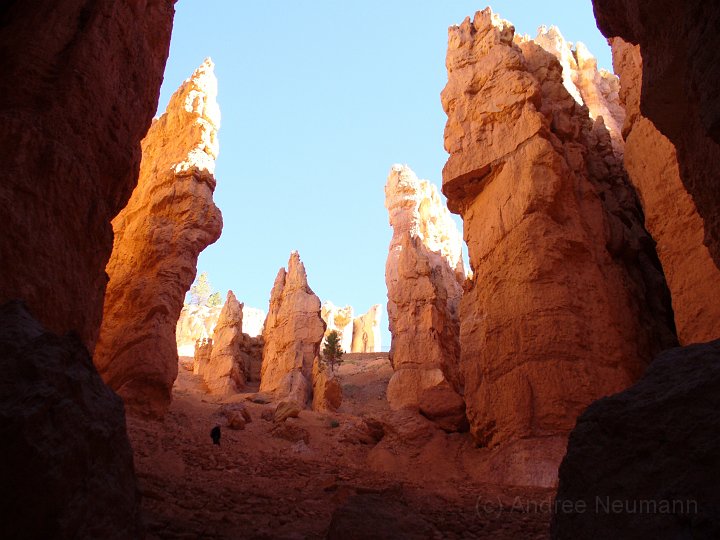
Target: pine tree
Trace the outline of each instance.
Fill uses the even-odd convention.
[[[208,300],[212,292],[212,288],[209,282],[207,272],[202,272],[190,289],[190,304],[201,305],[207,305]]]
[[[341,346],[340,337],[337,331],[332,330],[326,337],[322,353],[325,360],[330,363],[331,371],[334,372],[334,367],[335,363],[342,363],[341,359],[344,353]]]
[[[221,292],[214,292],[208,297],[207,304],[209,307],[213,307],[220,306],[222,303],[222,299],[220,293]]]

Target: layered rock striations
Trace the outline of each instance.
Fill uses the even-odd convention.
[[[238,302],[232,291],[228,291],[227,297],[214,330],[212,342],[212,350],[206,363],[199,362],[203,366],[200,371],[209,393],[214,394],[226,395],[236,392],[245,385],[245,369],[240,357],[241,344],[243,340],[242,328],[243,324],[243,304]]]
[[[350,352],[352,348],[353,334],[353,308],[349,306],[342,307],[336,306],[330,301],[325,301],[321,307],[321,316],[326,325],[325,338],[333,330],[340,334],[342,351]]]
[[[381,351],[381,344],[380,323],[382,312],[382,307],[378,304],[371,307],[366,313],[353,319],[353,334],[351,352],[356,353],[377,352]]]
[[[591,404],[579,418],[570,438],[566,455],[560,468],[556,507],[570,503],[569,510],[554,513],[553,539],[595,538],[716,538],[720,536],[720,493],[717,488],[720,477],[720,465],[716,457],[720,451],[720,417],[716,414],[720,404],[720,340],[709,343],[668,350],[654,360],[640,381],[627,390]]]
[[[720,176],[720,94],[717,90],[720,86],[720,63],[717,30],[720,26],[720,4],[701,0],[645,2],[638,0],[593,0],[594,12],[600,29],[607,38],[620,37],[630,43],[640,46],[643,60],[640,96],[640,111],[675,147],[681,179],[691,197],[704,224],[705,242],[716,265],[720,266],[720,192],[717,180]]]
[[[325,324],[321,317],[321,302],[309,287],[304,266],[297,252],[292,251],[287,269],[281,267],[275,280],[270,299],[268,314],[263,332],[264,346],[262,360],[260,391],[274,394],[277,399],[294,401],[301,406],[305,406],[312,393],[312,368],[314,359],[319,355],[320,346],[325,330]]]
[[[640,92],[643,76],[643,62],[639,46],[628,43],[621,38],[612,38],[612,45],[614,66],[621,80],[623,102],[627,111],[627,119],[624,127],[625,143],[625,167],[642,203],[647,228],[657,243],[657,250],[669,286],[678,335],[681,344],[703,342],[720,337],[720,272],[703,242],[704,225],[693,200],[683,184],[675,147],[640,110]]]
[[[533,469],[554,470],[561,454],[545,455],[541,438],[554,448],[563,448],[551,439],[567,435],[579,413],[594,399],[624,389],[639,377],[654,354],[675,342],[667,289],[655,255],[653,242],[642,226],[642,215],[603,121],[591,119],[587,108],[579,104],[563,87],[562,68],[556,57],[531,41],[516,39],[513,26],[487,9],[449,30],[448,83],[442,93],[442,105],[448,116],[444,145],[450,156],[443,170],[443,189],[451,210],[462,215],[472,271],[460,305],[461,374],[464,378],[467,414],[476,443],[492,447],[513,441],[526,441],[528,482],[533,482]]]
[[[107,279],[103,271],[112,250],[112,218],[124,207],[137,181],[141,155],[140,144],[155,112],[169,46],[174,10],[174,0],[151,0],[141,3],[78,0],[52,1],[29,3],[16,2],[3,7],[0,55],[4,75],[0,87],[0,117],[3,127],[0,134],[0,154],[3,165],[0,186],[0,220],[4,229],[0,239],[0,303],[20,298],[47,329],[59,334],[75,331],[91,352],[99,331]]]
[[[197,257],[202,250],[220,237],[223,217],[212,199],[215,183],[213,174],[218,148],[219,109],[216,101],[217,85],[211,60],[206,60],[181,86],[171,98],[166,113],[154,121],[142,144],[143,155],[139,182],[127,206],[113,221],[115,240],[112,255],[106,269],[110,279],[106,294],[102,327],[95,355],[95,363],[107,384],[122,396],[128,408],[141,414],[162,415],[170,403],[172,386],[177,374],[177,354],[175,331],[185,296],[196,274]]]
[[[395,371],[388,385],[387,394],[391,407],[419,406],[421,393],[429,388],[442,387],[450,395],[462,393],[462,380],[458,364],[460,356],[458,315],[463,281],[465,277],[461,253],[462,243],[460,235],[435,186],[426,181],[420,181],[407,166],[395,165],[391,170],[385,187],[386,203],[393,232],[386,264],[386,282],[388,290],[388,317],[392,339],[390,359]]]

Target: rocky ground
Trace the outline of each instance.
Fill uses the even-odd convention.
[[[474,448],[467,434],[447,434],[416,413],[389,411],[384,392],[392,371],[385,354],[346,355],[346,362],[338,369],[346,399],[338,413],[303,412],[279,425],[270,418],[276,406],[249,386],[248,393],[221,400],[205,395],[201,380],[182,367],[174,389],[172,406],[162,422],[128,417],[129,434],[135,451],[135,464],[143,497],[143,511],[150,539],[208,538],[289,539],[320,538],[508,538],[539,539],[548,538],[550,489],[504,488],[483,482],[482,472],[473,463],[482,462],[485,450]],[[236,407],[244,406],[253,418],[242,430],[230,430],[220,409]],[[223,426],[221,446],[213,445],[208,432],[216,424]]]

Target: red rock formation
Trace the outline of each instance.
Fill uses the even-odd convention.
[[[561,465],[556,507],[569,503],[570,510],[554,513],[553,537],[557,539],[602,538],[644,539],[649,538],[720,538],[720,492],[717,488],[720,478],[720,463],[717,458],[720,453],[720,418],[717,413],[720,408],[720,340],[709,343],[668,350],[655,359],[641,380],[625,391],[593,403],[580,417],[570,437],[566,456]]]
[[[312,372],[313,392],[312,409],[316,411],[335,411],[342,405],[342,387],[338,378],[331,372],[329,367],[321,363],[318,356],[313,361]]]
[[[243,316],[243,304],[238,302],[232,291],[228,291],[226,301],[223,307],[214,330],[211,355],[201,371],[201,375],[210,393],[224,395],[236,392],[245,385],[244,365],[240,357],[240,347],[243,340],[242,328]]]
[[[619,38],[613,38],[612,43],[615,71],[621,76],[622,96],[628,114],[624,130],[626,140],[625,163],[630,179],[635,186],[643,206],[646,227],[657,242],[657,250],[670,289],[678,336],[682,344],[708,341],[720,335],[720,271],[713,261],[707,248],[703,243],[704,227],[693,200],[683,185],[674,145],[640,112],[640,89],[642,82],[642,61],[639,46],[630,44]]]
[[[115,236],[113,252],[106,269],[110,278],[105,299],[102,327],[95,354],[95,363],[105,382],[122,396],[128,409],[146,415],[162,415],[170,403],[172,386],[177,374],[178,361],[175,332],[184,297],[195,277],[197,258],[201,251],[219,238],[222,226],[221,213],[211,200],[216,183],[213,174],[218,145],[219,108],[216,101],[217,85],[212,63],[207,59],[171,98],[166,113],[154,121],[142,144],[143,154],[139,182],[127,206],[113,221]]]
[[[147,130],[156,108],[169,46],[174,0],[150,0],[140,3],[78,0],[36,2],[3,3],[0,39],[0,65],[4,74],[0,85],[1,155],[4,175],[0,184],[0,220],[4,229],[0,239],[0,304],[11,299],[23,299],[42,324],[55,333],[77,332],[91,351],[99,331],[106,280],[104,269],[112,248],[111,219],[124,207],[137,180],[140,157],[140,141]]]
[[[563,86],[561,67],[555,57],[531,41],[514,40],[514,28],[487,9],[449,30],[448,83],[441,96],[448,117],[444,145],[450,156],[443,172],[443,187],[450,209],[462,215],[473,275],[467,283],[460,307],[462,366],[465,383],[465,398],[472,433],[479,444],[493,446],[520,439],[537,439],[531,449],[540,468],[559,460],[557,438],[566,436],[581,411],[596,398],[625,388],[638,378],[653,355],[674,342],[665,283],[657,267],[652,242],[642,226],[640,210],[602,122],[590,120],[587,108],[578,104]]]
[[[193,361],[193,374],[202,376],[203,373],[210,359],[212,353],[213,343],[211,338],[198,339],[195,345]]]
[[[449,394],[462,393],[462,381],[459,371],[459,328],[458,313],[464,275],[461,253],[461,237],[435,186],[426,181],[420,181],[407,166],[394,165],[390,172],[385,189],[386,203],[393,232],[386,264],[386,282],[388,290],[388,315],[392,341],[390,356],[395,372],[388,385],[387,396],[392,409],[421,405],[418,400],[425,389],[441,387]]]
[[[84,345],[74,336],[59,337],[45,331],[19,301],[0,306],[0,358],[3,374],[0,384],[0,428],[3,439],[0,450],[3,501],[0,534],[3,538],[108,538],[116,539],[142,538],[140,499],[135,480],[132,451],[126,433],[123,403],[101,380]]]
[[[309,287],[305,270],[298,253],[294,250],[290,256],[287,271],[283,268],[279,270],[271,294],[268,314],[263,333],[264,344],[261,376],[260,391],[274,393],[277,399],[286,399],[304,407],[311,395],[311,381],[313,361],[318,354],[325,329],[325,324],[320,316],[321,308],[320,300]]]
[[[185,305],[182,310],[176,326],[176,341],[179,356],[192,356],[196,341],[211,337],[223,306]]]
[[[639,45],[642,52],[643,66],[640,111],[675,146],[682,182],[694,201],[705,228],[705,242],[716,264],[720,266],[720,191],[716,182],[720,175],[720,94],[717,90],[720,86],[720,63],[717,30],[720,26],[720,3],[699,0],[644,2],[640,0],[593,0],[594,10],[599,28],[608,38],[618,36],[631,43]]]
[[[381,319],[382,309],[380,305],[376,304],[371,307],[367,313],[353,319],[353,335],[351,352],[355,353],[378,352],[381,350],[380,317]]]

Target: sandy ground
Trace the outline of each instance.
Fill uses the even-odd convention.
[[[175,539],[434,538],[548,539],[550,490],[509,488],[486,484],[473,465],[482,457],[482,450],[475,448],[467,434],[447,434],[413,411],[390,412],[384,393],[392,371],[385,353],[369,355],[348,355],[338,371],[344,390],[344,403],[337,413],[302,412],[279,427],[260,416],[275,409],[275,403],[255,403],[257,387],[222,400],[206,394],[201,380],[181,367],[170,410],[162,422],[128,417],[128,428],[133,447],[149,538]],[[243,431],[223,427],[220,447],[212,444],[209,433],[213,425],[226,423],[220,408],[242,402],[253,417]]]

